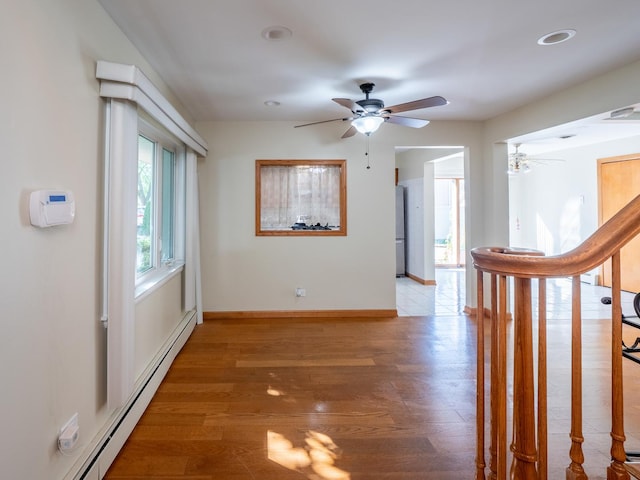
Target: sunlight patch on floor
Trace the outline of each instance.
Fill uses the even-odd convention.
[[[270,430],[267,434],[267,441],[268,459],[290,470],[298,471],[313,480],[350,480],[350,474],[334,465],[339,456],[339,449],[328,435],[311,430],[306,433],[305,447],[294,447],[293,443],[283,435]]]

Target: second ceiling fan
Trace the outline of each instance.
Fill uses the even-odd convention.
[[[530,158],[526,153],[519,151],[521,144],[516,142],[514,152],[509,154],[508,159],[508,166],[507,173],[510,175],[515,175],[521,173],[529,173],[531,170],[531,162],[543,164],[550,162],[563,162],[563,159],[539,158]]]
[[[295,128],[337,121],[351,121],[351,127],[343,134],[342,138],[352,137],[356,132],[360,132],[368,136],[375,132],[382,123],[387,122],[414,128],[420,128],[425,126],[430,122],[427,120],[395,115],[403,112],[444,105],[448,103],[446,99],[440,96],[435,96],[387,107],[382,100],[368,97],[376,84],[373,83],[364,83],[359,86],[366,98],[358,101],[342,98],[333,98],[332,100],[342,106],[347,108],[352,112],[351,116],[309,123],[295,126]]]

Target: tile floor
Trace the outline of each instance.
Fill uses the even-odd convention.
[[[465,268],[443,269],[436,269],[436,286],[423,285],[407,277],[397,277],[396,282],[396,299],[398,316],[442,316],[463,314],[465,305]],[[571,318],[571,280],[567,278],[547,280],[547,319],[562,318]],[[611,317],[611,305],[601,304],[601,298],[610,295],[610,289],[605,287],[593,286],[582,282],[582,318],[587,319],[598,319]],[[634,293],[622,292],[622,304],[623,314],[630,316],[635,315],[632,304]],[[534,306],[537,288],[535,279],[533,284]]]
[[[461,268],[454,268],[450,269],[436,269],[436,285],[423,285],[407,277],[396,277],[396,299],[398,316],[431,316],[435,315],[442,316],[463,314],[465,305],[465,270]]]

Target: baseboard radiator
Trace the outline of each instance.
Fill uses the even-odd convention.
[[[180,351],[193,331],[197,318],[196,311],[189,311],[185,316],[143,374],[134,392],[126,404],[113,414],[107,425],[96,437],[87,449],[89,453],[78,460],[64,480],[98,480],[102,479],[141,417],[177,355]]]

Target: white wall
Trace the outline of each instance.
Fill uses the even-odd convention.
[[[486,245],[509,246],[509,232],[514,230],[509,225],[509,195],[508,180],[505,174],[507,163],[507,146],[504,142],[511,138],[596,115],[640,102],[640,92],[637,87],[637,80],[640,76],[640,61],[639,61],[590,79],[578,85],[555,93],[537,101],[484,122],[483,136],[484,158],[488,159],[484,171],[484,189],[489,193],[485,206],[492,214],[485,217],[487,222],[483,237],[489,241]],[[553,243],[569,245],[573,240],[567,238]],[[472,184],[467,186],[473,191],[476,185]],[[513,238],[517,241],[525,241],[521,238]],[[467,277],[468,285],[473,281]],[[525,228],[532,227],[529,222]],[[550,156],[552,152],[544,155]]]
[[[484,123],[484,148],[491,148],[495,142],[503,142],[511,138],[600,114],[640,102],[640,92],[637,87],[637,80],[640,76],[640,61],[633,63],[588,80],[578,85],[555,93],[523,107],[496,117]],[[502,162],[501,168],[505,167]]]
[[[393,191],[393,150],[372,140],[370,150],[372,169],[366,169],[364,137],[360,136],[344,141],[338,135],[313,128],[293,129],[293,124],[280,122],[200,123],[198,129],[210,146],[209,159],[199,166],[201,188],[202,275],[204,311],[227,311],[381,309],[395,308],[394,200]],[[347,159],[347,237],[255,237],[255,159],[300,159]],[[296,287],[306,288],[306,297],[297,299],[293,293]]]
[[[136,338],[134,371],[137,379],[144,372],[160,348],[174,330],[178,322],[184,315],[183,307],[182,286],[183,278],[180,274],[172,278],[159,290],[145,297],[136,304],[135,319],[135,338]]]
[[[423,246],[424,252],[424,275],[423,280],[430,282],[435,282],[435,206],[434,183],[434,164],[431,162],[424,162],[424,182],[423,201],[425,216],[423,228],[423,234],[424,242]]]
[[[366,137],[359,135],[346,140],[339,139],[346,128],[341,124],[328,124],[296,129],[288,122],[207,122],[196,125],[210,147],[209,159],[200,165],[203,296],[205,311],[328,310],[395,309],[395,282],[394,189],[395,147],[410,145],[471,145],[476,155],[480,150],[477,141],[480,135],[480,124],[469,122],[433,122],[422,130],[385,125],[371,137],[370,151],[371,169],[365,169]],[[278,159],[343,158],[347,160],[348,233],[346,237],[317,238],[301,237],[255,237],[254,172],[255,159]],[[306,298],[295,298],[295,287],[304,287],[308,292]],[[473,205],[478,217],[482,203],[479,198]],[[478,156],[474,160],[481,165],[482,159]]]
[[[150,67],[95,0],[22,0],[5,2],[0,20],[0,62],[2,69],[0,88],[0,142],[3,146],[0,189],[3,259],[4,272],[0,278],[0,317],[2,324],[0,339],[0,423],[7,434],[0,437],[0,477],[8,479],[50,480],[62,478],[112,414],[106,408],[105,363],[105,331],[99,321],[103,103],[98,94],[98,83],[95,78],[95,62],[100,59],[139,65],[168,98],[174,99]],[[28,197],[31,191],[39,188],[64,188],[74,191],[77,205],[76,219],[72,225],[43,229],[29,226]],[[73,455],[63,456],[55,449],[58,430],[75,412],[79,413],[80,435],[79,448]]]
[[[567,252],[583,241],[598,228],[597,159],[640,152],[640,135],[576,148],[554,151],[539,155],[537,158],[558,159],[563,161],[547,161],[533,162],[530,173],[509,176],[510,196],[510,233],[512,246],[534,248],[542,250],[549,254],[557,254]]]

